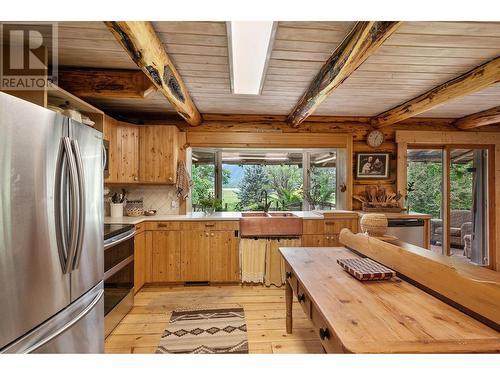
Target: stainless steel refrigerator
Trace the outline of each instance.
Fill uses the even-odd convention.
[[[0,353],[102,353],[104,344],[103,309],[103,154],[102,133],[92,128],[52,111],[0,92]]]

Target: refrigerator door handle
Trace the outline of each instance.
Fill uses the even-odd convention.
[[[103,159],[102,166],[102,170],[104,171],[106,166],[107,160],[107,155],[106,148],[103,142],[102,147]]]
[[[70,182],[69,186],[71,190],[71,218],[70,222],[71,226],[70,233],[70,242],[66,265],[64,273],[69,273],[71,270],[77,249],[78,241],[79,212],[79,199],[77,198],[79,193],[77,169],[74,155],[72,151],[71,142],[69,137],[63,137],[63,141],[66,151],[69,168]]]
[[[104,290],[102,288],[96,296],[88,306],[84,309],[73,319],[55,331],[50,333],[49,335],[38,341],[33,345],[24,350],[23,350],[22,354],[28,354],[36,350],[51,341],[65,332],[87,315],[97,304],[100,300],[104,294]]]
[[[76,167],[78,182],[78,199],[79,203],[78,222],[78,230],[77,234],[76,247],[75,258],[72,266],[73,271],[79,267],[81,256],[83,249],[83,240],[85,228],[86,215],[85,186],[85,179],[84,174],[83,163],[81,153],[78,143],[76,139],[72,139],[71,143],[72,147],[75,157],[76,163]]]
[[[67,158],[68,158],[64,140],[62,143],[58,156],[56,166],[55,189],[55,224],[57,243],[57,247],[63,274],[65,273],[67,261],[67,256],[68,252],[67,247],[67,240],[65,230],[63,211],[63,201],[62,188],[65,172],[68,166]]]

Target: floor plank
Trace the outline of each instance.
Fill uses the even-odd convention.
[[[217,286],[197,286],[193,287],[173,286],[146,286],[136,295],[133,309],[122,321],[105,341],[105,353],[154,353],[162,334],[166,327],[172,310],[182,307],[203,306],[218,308],[240,305],[244,308],[246,317],[249,343],[249,352],[257,354],[316,353],[324,353],[321,344],[311,322],[304,313],[299,303],[295,301],[293,306],[294,322],[294,334],[287,334],[285,328],[285,314],[284,289],[273,287],[229,285]]]

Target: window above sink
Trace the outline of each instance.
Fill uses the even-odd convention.
[[[257,149],[253,148],[235,149],[193,148],[191,153],[191,171],[193,182],[191,202],[193,211],[201,211],[204,198],[217,198],[218,210],[225,211],[285,211],[284,214],[272,213],[277,216],[287,217],[286,211],[317,210],[337,209],[337,155],[338,149]]]

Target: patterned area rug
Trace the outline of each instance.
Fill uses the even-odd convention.
[[[156,353],[183,354],[226,354],[235,353],[239,354],[248,353],[248,347],[247,330],[244,311],[242,307],[232,307],[234,308],[216,309],[211,308],[181,309],[173,311],[167,328],[163,334],[158,347]]]

